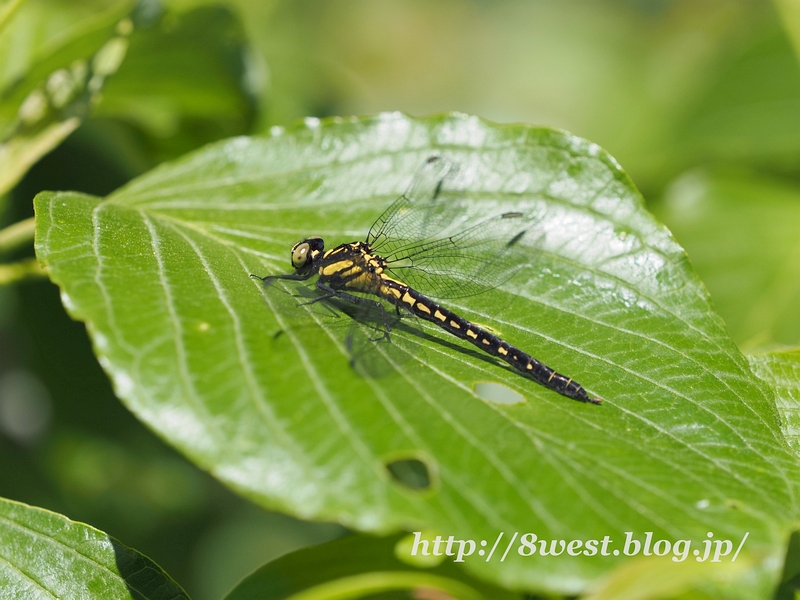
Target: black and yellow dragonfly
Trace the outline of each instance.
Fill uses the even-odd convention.
[[[458,204],[441,198],[442,185],[447,174],[454,170],[454,164],[440,156],[432,156],[417,172],[409,188],[373,224],[365,241],[346,243],[326,251],[322,237],[313,236],[296,243],[291,250],[291,260],[295,273],[262,277],[251,274],[266,283],[275,279],[304,280],[318,274],[316,286],[322,294],[310,302],[335,298],[379,309],[387,338],[391,329],[383,304],[360,294],[376,296],[425,320],[503,360],[522,373],[546,387],[575,400],[597,404],[601,401],[588,395],[583,387],[571,378],[561,374],[497,336],[440,305],[418,291],[422,289],[439,298],[458,298],[482,293],[503,283],[523,266],[515,249],[526,232],[528,223],[522,212],[506,212],[450,234],[467,216]]]

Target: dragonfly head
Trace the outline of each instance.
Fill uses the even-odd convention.
[[[294,268],[300,272],[307,272],[311,270],[316,262],[321,256],[324,249],[324,240],[320,237],[314,236],[297,243],[292,247],[291,254],[291,261]]]

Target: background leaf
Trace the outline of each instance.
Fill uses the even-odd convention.
[[[4,540],[0,547],[0,599],[70,598],[164,600],[188,599],[183,590],[151,560],[92,527],[72,521],[58,514],[0,498],[0,539]]]
[[[56,146],[77,128],[93,104],[100,100],[99,94],[107,78],[115,72],[124,59],[127,49],[128,37],[134,26],[131,18],[124,18],[131,8],[131,2],[123,2],[96,16],[70,36],[60,38],[60,44],[30,64],[27,70],[10,80],[0,92],[0,194],[9,191],[33,164]],[[6,56],[0,56],[0,61],[5,63],[8,78],[9,63],[18,58],[18,51],[10,40],[0,50]]]
[[[690,560],[675,563],[669,560],[662,560],[655,556],[639,556],[613,570],[581,600],[701,600],[724,597],[729,594],[724,590],[737,587],[745,571],[754,567],[746,561],[727,562],[715,564]]]
[[[800,56],[800,4],[795,0],[774,0],[775,5],[782,18],[782,22],[793,45],[796,53]]]
[[[458,110],[502,122],[526,122],[562,128],[600,144],[619,160],[648,199],[657,197],[669,181],[691,166],[734,159],[774,170],[778,165],[793,171],[796,163],[796,92],[800,78],[793,52],[771,2],[683,2],[676,0],[601,0],[572,3],[522,2],[471,3],[460,0],[442,0],[438,3],[377,5],[367,0],[322,5],[311,0],[289,2],[232,0],[241,9],[250,36],[269,64],[271,93],[262,113],[265,125],[285,125],[300,117],[377,113],[388,108],[421,115]],[[765,56],[764,41],[772,43]]]
[[[672,158],[678,165],[720,163],[758,166],[767,172],[786,172],[796,175],[800,149],[800,116],[800,66],[791,44],[782,29],[756,27],[745,39],[747,43],[737,52],[731,53],[709,78],[704,87],[704,94],[686,109],[685,119],[676,127],[674,144],[676,153]]]
[[[796,349],[785,350],[752,355],[748,357],[754,372],[762,379],[771,385],[776,394],[776,402],[781,418],[781,426],[790,445],[794,451],[800,453],[800,350]]]
[[[25,3],[25,0],[3,0],[0,4],[0,32],[4,28],[18,8]]]
[[[91,30],[101,21],[115,11],[120,17],[134,5],[133,0],[88,0],[79,3],[56,0],[13,0],[3,4],[5,10],[9,9],[10,13],[5,13],[7,19],[0,30],[0,79],[3,89],[23,77],[39,62],[49,56],[69,40],[77,38]]]
[[[775,392],[776,402],[781,419],[781,427],[791,448],[796,453],[800,453],[800,349],[796,348],[750,355],[748,358],[754,373],[770,385]],[[780,585],[775,595],[775,600],[794,600],[800,590],[800,534],[794,530],[789,542]]]
[[[789,521],[796,516],[797,463],[783,441],[770,391],[760,384],[729,337],[678,244],[644,209],[641,197],[616,162],[595,145],[555,130],[494,125],[461,114],[422,120],[391,114],[364,120],[317,122],[263,139],[234,138],[149,173],[105,199],[71,193],[45,193],[37,197],[37,254],[61,287],[66,309],[89,326],[100,361],[113,379],[117,393],[142,420],[204,468],[256,502],[307,518],[335,520],[360,530],[380,531],[422,526],[491,545],[499,534],[534,533],[542,540],[615,538],[619,551],[625,531],[667,539],[707,540],[707,533],[738,543],[748,531],[744,557],[760,566],[729,597],[766,597],[776,581]],[[373,220],[404,189],[416,168],[433,153],[444,153],[463,166],[462,186],[476,214],[497,214],[511,205],[539,219],[527,269],[501,290],[447,304],[451,308],[502,333],[504,337],[581,382],[605,400],[603,408],[576,403],[536,385],[425,324],[412,322],[394,333],[391,346],[373,350],[386,372],[367,378],[350,368],[339,319],[320,304],[298,310],[289,285],[266,291],[247,275],[286,272],[289,244],[312,232],[336,243],[363,238]],[[505,563],[474,560],[465,566],[506,586],[577,592],[622,558],[618,556],[523,556],[511,550]],[[422,461],[433,477],[430,490],[407,489],[389,476],[387,464],[400,459]],[[498,381],[527,398],[523,404],[503,405],[477,399],[471,387],[478,381]]]
[[[800,247],[800,188],[787,182],[746,173],[694,171],[679,179],[668,190],[664,202],[658,208],[658,213],[685,248],[731,332],[733,339],[745,350],[779,344],[791,345],[800,343]]]
[[[264,75],[250,55],[239,20],[225,7],[201,7],[183,14],[163,11],[157,3],[142,2],[134,11],[130,1],[117,4],[73,30],[59,31],[60,45],[54,46],[41,39],[42,48],[27,49],[28,54],[44,54],[26,62],[19,59],[27,52],[7,43],[0,45],[0,68],[5,67],[8,82],[0,99],[0,160],[5,160],[0,181],[0,192],[9,190],[33,164],[77,129],[92,108],[98,110],[89,130],[81,135],[101,147],[126,168],[139,173],[165,159],[177,156],[208,142],[249,130],[255,117],[255,97]],[[47,20],[43,14],[19,15],[18,20],[46,30]],[[26,29],[20,26],[14,33],[19,36]]]
[[[64,513],[116,535],[144,551],[182,582],[194,598],[215,600],[256,567],[285,552],[342,534],[341,527],[303,522],[259,509],[231,492],[154,437],[117,400],[91,349],[82,324],[72,322],[63,310],[56,287],[45,279],[33,285],[29,273],[37,273],[32,228],[22,248],[3,253],[5,261],[17,261],[0,269],[0,281],[29,275],[26,281],[0,291],[0,450],[0,495]],[[250,79],[252,65],[240,23],[230,10],[214,6],[180,14],[147,0],[134,9],[127,53],[118,71],[104,82],[102,98],[76,131],[38,162],[7,196],[0,196],[0,221],[7,224],[33,216],[32,198],[43,189],[76,189],[104,195],[158,162],[219,138],[247,132],[252,118]],[[0,34],[0,74],[5,86],[13,86],[43,62],[54,60],[53,70],[73,66],[64,44],[85,38],[102,25],[116,38],[118,24],[135,4],[101,0],[28,0]],[[146,123],[136,118],[146,105],[153,119]],[[147,127],[153,123],[169,125],[163,129]],[[106,103],[110,106],[100,114],[95,112]]]
[[[211,141],[250,131],[256,116],[256,96],[263,84],[263,67],[251,55],[241,22],[231,10],[223,6],[203,6],[186,12],[168,11],[153,17],[132,35],[127,59],[105,88],[103,98],[90,121],[92,135],[100,138],[107,148],[125,141],[124,157],[136,166],[149,168],[164,160],[178,156]]]
[[[278,600],[292,597],[303,592],[323,598],[330,597],[321,590],[349,590],[352,595],[346,597],[365,597],[369,585],[373,594],[400,590],[433,590],[449,593],[445,598],[506,600],[521,599],[520,595],[492,586],[468,576],[455,565],[449,562],[426,568],[416,567],[399,559],[398,555],[407,551],[406,540],[399,536],[376,538],[360,535],[353,536],[294,552],[267,564],[245,579],[226,596],[224,600]],[[415,597],[424,597],[421,591]],[[360,588],[361,594],[353,593]]]

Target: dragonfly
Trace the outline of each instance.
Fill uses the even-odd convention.
[[[264,276],[250,275],[267,285],[274,280],[307,280],[316,275],[319,296],[304,304],[336,299],[378,310],[383,320],[384,337],[388,338],[391,328],[382,300],[393,305],[399,315],[402,309],[504,361],[519,372],[561,395],[581,402],[600,404],[601,400],[588,394],[581,384],[557,371],[483,327],[471,322],[433,300],[464,297],[483,293],[502,285],[525,265],[518,250],[529,224],[522,212],[505,212],[459,230],[459,225],[468,211],[467,205],[443,198],[442,187],[448,174],[457,170],[454,163],[442,156],[429,157],[418,170],[406,192],[393,202],[373,224],[365,241],[346,242],[326,251],[322,237],[312,235],[291,247],[292,273]]]

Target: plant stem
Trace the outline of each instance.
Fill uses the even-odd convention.
[[[8,252],[28,243],[33,241],[35,228],[35,218],[31,217],[0,230],[0,254]]]
[[[8,285],[18,281],[30,278],[38,278],[45,277],[46,273],[41,267],[36,258],[28,258],[16,263],[6,264],[0,264],[0,286]]]

